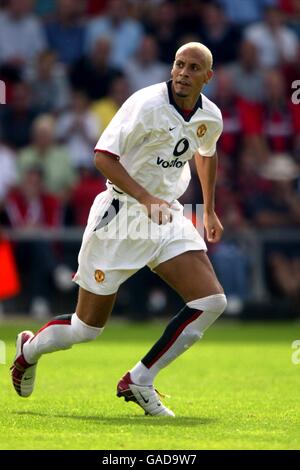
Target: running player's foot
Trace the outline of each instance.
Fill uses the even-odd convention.
[[[12,382],[15,389],[18,394],[22,397],[26,397],[30,396],[33,390],[34,386],[35,377],[37,364],[29,364],[25,359],[23,353],[23,347],[26,342],[31,339],[35,335],[30,331],[24,331],[18,334],[16,342],[16,355],[13,364],[10,369],[11,371]]]
[[[143,386],[137,385],[132,382],[131,377],[128,371],[120,380],[117,386],[117,397],[124,397],[126,401],[132,401],[136,403],[144,409],[146,415],[159,416],[166,416],[175,417],[174,413],[169,409],[164,406],[160,400],[157,392],[153,386]]]

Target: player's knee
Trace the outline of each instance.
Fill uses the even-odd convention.
[[[214,305],[214,310],[220,313],[221,314],[224,312],[227,306],[227,299],[225,295],[226,294],[216,294],[215,296],[211,296],[211,297],[215,297],[215,299],[213,299]]]
[[[76,313],[72,315],[71,323],[73,332],[73,337],[74,343],[78,343],[91,341],[97,338],[102,332],[104,328],[99,328],[88,325],[78,318],[77,314]]]
[[[191,308],[200,310],[204,312],[214,312],[217,314],[221,315],[224,311],[226,309],[227,303],[226,297],[224,293],[219,293],[217,294],[211,295],[209,296],[196,299],[187,303],[187,306]]]

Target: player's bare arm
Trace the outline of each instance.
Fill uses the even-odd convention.
[[[95,166],[103,175],[124,192],[137,200],[138,202],[146,207],[148,215],[152,221],[161,225],[172,221],[172,214],[169,209],[170,205],[167,201],[153,196],[129,175],[125,168],[119,163],[118,159],[100,152],[95,152]]]
[[[202,188],[204,203],[204,216],[203,221],[207,236],[208,241],[212,243],[217,243],[221,239],[224,228],[215,212],[215,191],[218,160],[217,153],[210,157],[201,156],[198,152],[195,155],[195,160],[197,171]]]

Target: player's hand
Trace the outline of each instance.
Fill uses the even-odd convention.
[[[173,205],[162,199],[149,195],[148,195],[144,197],[138,201],[145,206],[148,216],[153,222],[159,225],[164,225],[171,222],[173,218],[171,208]]]
[[[219,242],[222,236],[224,229],[219,219],[215,213],[214,211],[210,213],[204,212],[204,214],[203,221],[206,232],[207,240],[211,243],[215,243]]]

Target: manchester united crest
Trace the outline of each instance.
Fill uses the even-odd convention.
[[[207,126],[204,124],[202,124],[198,127],[197,132],[197,136],[200,138],[204,136],[207,130]]]
[[[105,277],[105,276],[104,272],[98,269],[96,271],[95,269],[94,277],[97,283],[100,283],[104,281]]]

